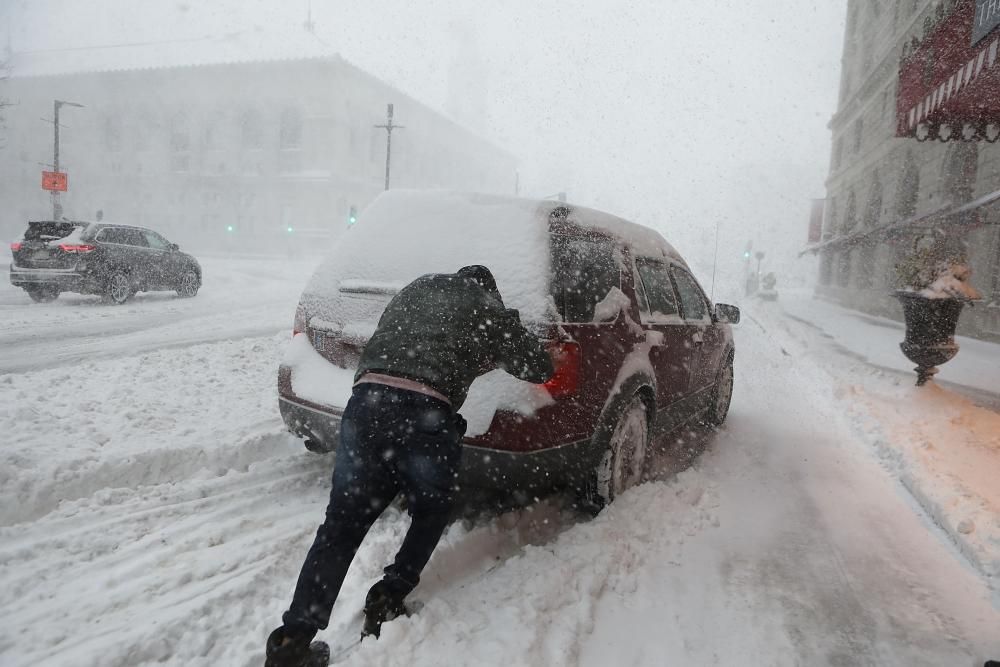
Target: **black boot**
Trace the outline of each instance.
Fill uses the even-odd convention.
[[[406,609],[403,601],[412,586],[390,579],[383,579],[373,585],[367,594],[364,609],[365,618],[362,636],[370,636],[379,637],[382,623],[386,622],[406,613]]]
[[[310,645],[316,633],[308,630],[298,631],[290,631],[283,626],[274,630],[267,639],[265,667],[307,667],[311,664],[313,655]]]

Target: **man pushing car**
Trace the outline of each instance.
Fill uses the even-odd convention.
[[[506,309],[491,271],[483,266],[466,266],[454,274],[426,274],[406,286],[390,301],[360,358],[353,391],[342,418],[329,506],[300,572],[291,605],[267,640],[265,667],[304,667],[324,663],[329,650],[322,642],[311,643],[318,630],[327,628],[331,611],[353,558],[370,527],[397,495],[404,493],[412,521],[393,563],[384,569],[385,576],[369,590],[365,603],[364,635],[379,635],[381,624],[405,612],[404,599],[418,584],[420,575],[448,524],[454,504],[465,422],[459,413],[474,378],[498,368],[528,382],[543,383],[553,375],[552,360],[537,338],[524,328],[516,310]]]

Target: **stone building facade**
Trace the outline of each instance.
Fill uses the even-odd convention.
[[[84,104],[84,108],[61,108],[61,169],[69,174],[69,190],[60,197],[66,218],[95,219],[152,226],[184,246],[257,252],[314,247],[336,237],[346,228],[351,208],[360,210],[385,187],[386,131],[375,126],[386,122],[387,103],[394,103],[394,122],[406,127],[392,133],[392,188],[440,188],[513,194],[516,180],[516,162],[510,154],[335,55],[296,59],[78,72],[40,76],[19,76],[16,69],[4,84],[3,97],[14,103],[6,111],[6,138],[0,156],[0,239],[18,238],[29,219],[51,219],[53,207],[50,196],[40,188],[41,172],[53,158],[52,112],[55,98]]]
[[[957,11],[975,11],[976,0],[849,0],[838,108],[831,121],[832,146],[821,241],[809,248],[820,256],[817,293],[851,308],[900,319],[901,309],[891,292],[897,287],[895,266],[908,254],[919,237],[932,228],[959,238],[967,247],[973,283],[985,297],[984,302],[962,314],[961,333],[1000,340],[1000,143],[981,136],[969,141],[919,140],[913,136],[897,137],[900,119],[897,98],[901,62],[923,41],[933,37],[936,29]],[[977,48],[983,55],[975,74],[1000,80],[1000,28],[979,41]],[[1000,98],[985,101],[993,114],[1000,112]]]

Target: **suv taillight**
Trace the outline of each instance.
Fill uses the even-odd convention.
[[[96,246],[88,244],[59,244],[59,249],[67,253],[89,253],[96,249]]]
[[[22,242],[14,242],[10,243],[10,248],[12,252],[15,252],[20,250],[22,246]]]
[[[301,304],[299,304],[296,309],[293,324],[293,337],[300,333],[304,333],[307,325],[305,311]]]
[[[580,346],[576,343],[566,342],[551,343],[547,348],[553,360],[554,370],[553,376],[543,385],[553,398],[566,398],[577,394],[580,388],[582,372],[582,355]]]

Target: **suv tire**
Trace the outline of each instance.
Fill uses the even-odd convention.
[[[717,427],[723,424],[728,414],[732,396],[734,381],[734,358],[731,352],[719,373],[719,377],[712,392],[709,405],[705,417],[705,423],[710,426]]]
[[[105,288],[105,299],[109,302],[116,305],[121,305],[128,301],[134,294],[135,292],[128,274],[119,270],[114,272],[108,277]]]
[[[196,296],[200,286],[200,282],[197,274],[193,271],[186,271],[180,275],[176,291],[179,298],[190,298]]]
[[[24,289],[32,300],[37,303],[49,302],[57,299],[60,294],[58,289],[50,287],[25,287]]]
[[[649,407],[637,392],[613,410],[611,420],[600,428],[595,435],[602,455],[587,484],[580,500],[581,508],[593,514],[597,513],[627,489],[641,482],[650,441],[650,430]]]

